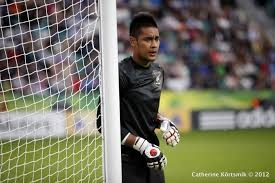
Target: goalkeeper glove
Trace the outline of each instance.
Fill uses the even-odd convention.
[[[160,169],[160,170],[164,168],[165,167],[167,163],[167,159],[166,158],[160,150],[159,147],[155,145],[150,143],[146,140],[140,137],[137,137],[135,142],[133,146],[134,149],[138,151],[145,157],[147,164],[147,165],[149,168]]]
[[[169,145],[173,147],[177,145],[179,143],[180,139],[180,135],[178,130],[176,126],[173,122],[166,118],[160,115],[158,115],[158,119],[160,122],[160,129],[163,133],[163,138],[166,142],[168,146]]]

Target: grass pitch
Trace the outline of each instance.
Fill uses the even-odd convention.
[[[180,143],[174,148],[166,146],[161,139],[161,148],[168,159],[168,165],[165,170],[166,180],[167,183],[213,183],[217,182],[260,183],[260,182],[267,183],[275,182],[275,128],[271,129],[257,129],[226,131],[193,131],[188,133],[182,134]],[[98,182],[102,182],[101,149],[101,139],[91,136],[85,138],[73,137],[65,139],[47,139],[41,140],[27,139],[29,140],[0,141],[0,183],[15,182]],[[233,173],[246,173],[245,177],[234,177],[230,176],[224,177],[211,177],[195,176],[200,173],[216,173],[221,174],[222,172]],[[253,172],[253,176],[249,177],[249,172]],[[257,177],[254,176],[259,172]]]
[[[61,182],[66,182],[70,183],[79,182],[103,182],[102,171],[102,145],[100,137],[88,136],[82,138],[73,136],[72,137],[63,139],[51,139],[37,140],[31,139],[7,141],[0,141],[0,158],[1,162],[0,169],[0,183],[24,183],[22,182],[29,183],[40,182],[44,183],[54,182],[52,183]]]
[[[165,144],[161,144],[161,148],[167,156],[168,160],[168,165],[165,171],[166,175],[166,181],[169,183],[212,183],[219,182],[258,183],[268,183],[275,182],[275,128],[271,129],[253,129],[229,131],[194,131],[186,134],[182,134],[180,143],[174,148],[168,148]],[[202,172],[203,173],[219,173],[220,177],[200,177],[195,175]],[[246,176],[240,177],[232,175],[230,176],[222,177],[223,172],[232,173],[242,173],[242,175],[246,174]]]

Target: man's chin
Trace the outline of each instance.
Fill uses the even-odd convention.
[[[149,57],[146,59],[150,62],[154,62],[156,59],[156,57]]]

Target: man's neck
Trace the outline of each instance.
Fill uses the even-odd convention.
[[[136,57],[132,56],[133,61],[137,64],[145,68],[148,68],[151,64],[152,63],[146,60],[143,60]]]

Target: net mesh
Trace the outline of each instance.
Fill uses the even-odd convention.
[[[97,0],[0,0],[0,109],[0,182],[102,182],[102,148],[101,135],[97,133],[95,124],[99,93],[99,71],[101,66],[99,56],[99,36],[98,29],[99,25],[98,6]]]

